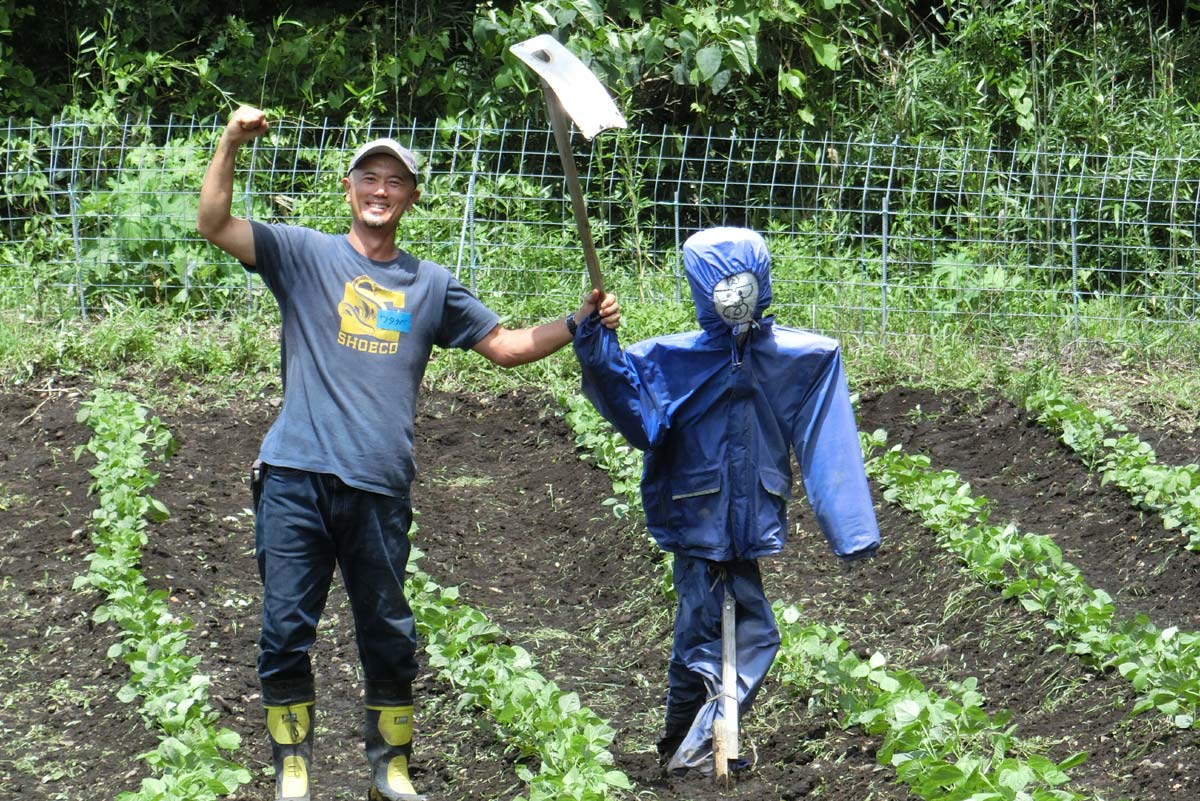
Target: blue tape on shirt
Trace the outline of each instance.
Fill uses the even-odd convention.
[[[387,310],[380,310],[377,315],[376,327],[380,329],[405,333],[410,332],[411,320],[411,314],[403,311]]]

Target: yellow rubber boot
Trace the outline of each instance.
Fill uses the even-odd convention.
[[[268,733],[272,744],[272,756],[276,777],[276,789],[275,798],[279,801],[310,801],[309,776],[312,748],[312,734],[315,721],[315,709],[312,701],[282,706],[265,706]]]
[[[413,709],[412,704],[401,706],[368,706],[366,710],[366,728],[365,733],[366,753],[372,769],[372,784],[369,794],[370,801],[425,801],[425,796],[417,793],[411,782],[408,766],[412,751]]]

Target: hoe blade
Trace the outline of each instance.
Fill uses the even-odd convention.
[[[625,128],[627,124],[605,87],[581,60],[549,34],[543,34],[511,46],[510,51],[536,73],[557,98],[564,112],[575,124],[584,137],[589,140],[602,131],[611,128]]]

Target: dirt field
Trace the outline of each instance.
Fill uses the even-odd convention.
[[[425,552],[423,566],[442,586],[460,586],[464,602],[483,610],[536,658],[540,672],[579,696],[617,730],[612,754],[643,800],[906,799],[912,797],[874,757],[878,741],[838,727],[834,718],[769,679],[745,733],[757,760],[753,770],[728,791],[697,781],[668,781],[660,775],[653,749],[662,703],[672,612],[656,589],[658,555],[632,523],[615,520],[602,502],[612,494],[607,476],[577,458],[571,434],[548,399],[531,392],[492,396],[427,394],[418,421],[417,545]],[[1089,759],[1071,772],[1075,788],[1111,799],[1200,799],[1200,735],[1173,730],[1156,714],[1128,717],[1136,698],[1120,675],[1097,673],[1056,645],[1043,620],[966,579],[912,515],[885,504],[875,488],[884,545],[877,560],[845,572],[826,547],[799,492],[793,510],[794,533],[784,555],[764,562],[768,597],[797,602],[811,619],[842,626],[858,652],[882,651],[933,689],[974,675],[991,711],[1010,710],[1018,732],[1058,759],[1087,750]],[[74,417],[87,388],[48,385],[0,398],[0,799],[104,799],[136,787],[147,770],[136,758],[157,743],[131,706],[115,700],[125,669],[105,658],[115,632],[89,622],[99,596],[70,590],[90,551],[87,458],[76,463],[73,450],[92,436]],[[997,507],[993,517],[1055,538],[1092,584],[1113,594],[1122,618],[1142,611],[1159,625],[1200,630],[1200,555],[1184,551],[1156,516],[1133,509],[1121,491],[1103,486],[1047,434],[1006,401],[900,388],[862,395],[860,427],[888,429],[892,441],[929,454],[936,467],[956,470]],[[259,800],[273,797],[254,669],[259,610],[246,470],[275,411],[269,399],[249,398],[231,406],[162,415],[180,450],[162,469],[156,495],[173,511],[170,521],[153,527],[142,569],[152,585],[168,589],[177,612],[193,620],[192,646],[226,724],[244,736],[236,758],[256,777],[236,797]],[[454,687],[427,677],[419,683],[414,781],[432,800],[511,799],[522,791],[513,762],[485,717],[459,704]],[[361,686],[348,609],[339,586],[331,597],[315,655],[319,703],[313,798],[358,799],[365,796],[366,766],[359,739]],[[1146,432],[1152,443],[1175,463],[1200,459],[1197,440]]]

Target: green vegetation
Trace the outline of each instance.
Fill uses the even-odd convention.
[[[727,178],[753,198],[728,198],[717,180],[700,181],[695,202],[712,206],[708,218],[693,209],[674,229],[666,217],[682,213],[665,195],[703,176],[711,154],[685,154],[688,146],[669,137],[647,141],[620,134],[593,154],[598,173],[615,176],[610,205],[592,218],[608,282],[624,297],[654,304],[682,326],[689,314],[673,301],[682,294],[677,252],[680,233],[734,213],[765,232],[774,257],[775,312],[793,325],[824,331],[870,333],[896,340],[931,337],[1027,351],[1030,343],[1052,355],[1082,341],[1112,347],[1121,362],[1153,369],[1162,355],[1189,356],[1200,350],[1195,285],[1194,205],[1180,188],[1200,178],[1191,160],[1115,159],[1079,163],[1055,180],[1053,209],[1041,191],[1053,168],[994,182],[981,178],[1007,161],[988,152],[911,147],[890,154],[905,160],[905,195],[881,211],[875,207],[890,178],[871,166],[869,148],[833,174],[801,140],[778,140],[782,158],[804,159],[769,190],[754,181],[754,165],[729,164]],[[4,323],[35,322],[50,330],[79,316],[142,314],[161,308],[195,321],[210,315],[271,318],[274,304],[260,282],[194,234],[197,185],[211,150],[211,129],[160,143],[162,128],[97,126],[75,150],[54,151],[52,129],[15,133],[3,153],[17,159],[0,189],[0,206],[10,211],[8,235],[0,228],[0,293]],[[486,299],[534,294],[565,305],[581,293],[578,246],[549,181],[526,178],[521,164],[493,165],[518,174],[458,170],[476,147],[497,148],[507,134],[502,130],[477,131],[464,143],[462,127],[433,131],[439,151],[421,203],[404,221],[403,243],[415,253],[461,270],[463,280]],[[236,208],[259,220],[343,231],[347,214],[335,183],[343,148],[317,148],[312,140],[332,130],[283,126],[243,159]],[[68,192],[36,187],[57,154],[77,157]],[[688,160],[675,162],[644,146],[656,142]],[[683,174],[660,182],[651,173],[673,168]],[[1126,182],[1110,180],[1115,165],[1130,170]],[[1150,180],[1157,171],[1175,171],[1179,180]],[[1105,200],[1115,192],[1135,192],[1130,202]],[[1038,151],[1012,151],[1010,159],[1039,158]],[[123,147],[92,148],[90,144],[123,139]],[[232,358],[251,357],[235,345]],[[0,336],[0,354],[11,345]]]
[[[167,519],[168,509],[144,493],[155,485],[157,476],[149,470],[150,459],[168,457],[174,448],[174,440],[158,418],[148,418],[146,409],[125,393],[98,390],[81,406],[78,418],[93,429],[96,435],[76,452],[76,459],[85,451],[95,457],[93,492],[99,496],[100,507],[93,515],[95,549],[88,572],[76,580],[74,589],[93,588],[107,598],[92,615],[96,624],[111,623],[120,630],[120,638],[108,651],[109,658],[121,658],[130,669],[130,681],[116,693],[126,703],[142,698],[140,712],[149,727],[162,732],[158,748],[142,757],[157,775],[143,779],[140,791],[119,796],[122,801],[209,801],[229,794],[251,780],[248,770],[221,755],[239,748],[241,737],[231,730],[213,728],[218,715],[208,701],[209,678],[196,670],[201,657],[187,655],[189,620],[176,616],[170,610],[166,591],[148,589],[139,566],[141,550],[147,543],[147,523]]]
[[[1066,642],[1067,649],[1101,670],[1116,668],[1141,696],[1134,710],[1135,714],[1156,708],[1180,728],[1200,727],[1200,633],[1157,628],[1144,614],[1120,621],[1111,597],[1102,590],[1090,587],[1078,568],[1063,559],[1062,551],[1049,536],[1019,532],[1014,525],[989,524],[989,500],[970,494],[970,486],[951,470],[934,471],[928,456],[904,453],[899,445],[867,460],[867,473],[884,487],[884,498],[919,514],[927,527],[937,535],[939,543],[963,561],[966,571],[987,585],[1001,589],[1004,598],[1016,598],[1026,610],[1049,616],[1048,627]],[[886,446],[886,431],[863,435],[864,450],[870,452]]]
[[[462,705],[471,704],[485,711],[497,725],[503,739],[517,747],[523,757],[537,757],[541,766],[536,774],[523,764],[516,767],[519,778],[528,784],[528,801],[605,801],[615,789],[630,789],[629,779],[614,767],[613,755],[607,750],[615,734],[611,726],[582,705],[577,694],[565,692],[536,672],[532,656],[522,648],[504,643],[504,633],[477,610],[459,604],[457,588],[442,588],[417,567],[420,551],[415,551],[409,565],[408,591],[430,666],[440,678],[459,690]]]
[[[1152,140],[1166,152],[1194,151],[1199,14],[1195,3],[1129,3],[1054,0],[917,3],[906,0],[808,0],[716,2],[645,2],[641,0],[553,0],[507,3],[394,4],[363,0],[324,3],[278,12],[270,6],[188,0],[166,8],[83,2],[58,9],[17,1],[0,7],[0,113],[19,117],[210,114],[235,102],[247,102],[314,119],[357,120],[393,116],[430,121],[464,116],[504,121],[512,108],[538,109],[538,87],[507,53],[509,44],[550,31],[591,62],[637,124],[690,124],[791,129],[803,126],[915,138],[1087,145],[1092,151],[1132,149]]]
[[[1105,483],[1111,482],[1128,492],[1135,505],[1160,513],[1168,529],[1178,528],[1188,539],[1184,547],[1200,552],[1200,468],[1195,464],[1173,466],[1159,464],[1152,446],[1130,432],[1106,409],[1094,410],[1060,393],[1044,390],[1027,397],[1025,407],[1038,415],[1039,421],[1056,431],[1064,443],[1088,462],[1091,468],[1100,472]]]
[[[1014,735],[1008,712],[989,716],[983,709],[984,699],[972,677],[951,687],[952,696],[941,696],[929,690],[911,673],[886,669],[887,658],[877,652],[865,659],[855,654],[836,629],[820,624],[800,625],[802,614],[797,607],[775,604],[775,615],[780,624],[782,642],[774,674],[797,696],[813,696],[842,714],[845,726],[859,727],[883,740],[876,756],[880,764],[894,766],[898,778],[921,799],[1035,799],[1039,801],[1082,801],[1096,797],[1061,788],[1070,780],[1066,771],[1086,760],[1086,754],[1075,754],[1057,763]]]
[[[671,277],[653,259],[675,243],[654,241],[660,179],[674,174],[685,183],[713,153],[643,154],[636,130],[713,130],[730,137],[809,134],[797,153],[778,152],[770,189],[737,159],[724,160],[729,179],[757,189],[745,199],[748,221],[772,237],[780,286],[778,304],[811,311],[806,328],[971,339],[1002,348],[1036,336],[1050,353],[1080,339],[1127,343],[1134,357],[1164,349],[1195,353],[1195,224],[1184,214],[1198,146],[1200,12],[1194,4],[1065,1],[918,4],[901,0],[741,0],[735,4],[590,0],[404,6],[351,0],[288,11],[188,0],[167,10],[85,2],[67,12],[11,2],[0,11],[0,113],[8,113],[0,204],[0,292],[6,327],[27,320],[55,326],[74,309],[112,315],[158,307],[243,313],[248,281],[238,265],[219,257],[192,232],[196,184],[211,151],[214,128],[236,102],[263,105],[278,122],[271,158],[238,175],[238,207],[254,217],[339,229],[344,209],[328,178],[339,169],[342,149],[312,135],[330,124],[357,132],[372,120],[431,126],[439,147],[491,150],[507,124],[542,115],[541,88],[506,50],[513,42],[550,30],[590,63],[618,97],[632,130],[597,142],[591,157],[601,172],[620,175],[618,210],[594,222],[605,266],[631,282],[626,297],[672,297]],[[479,213],[477,262],[505,263],[520,251],[524,269],[474,272],[479,293],[578,294],[556,246],[574,247],[546,183],[515,176],[513,167],[475,182],[460,165],[432,174],[424,190],[433,203],[412,214],[404,235],[426,256],[450,264],[463,244],[459,201],[469,194]],[[818,144],[828,134],[843,142],[896,142],[917,149],[910,175],[881,187],[870,158],[855,164]],[[890,242],[844,213],[848,208],[880,213],[886,188]],[[700,178],[695,204],[723,203],[721,184]],[[1071,215],[1045,207],[1053,197],[1075,198]],[[776,194],[800,187],[800,205],[785,204]],[[67,142],[72,163],[53,162]],[[290,156],[288,168],[274,169],[280,151]],[[863,293],[887,293],[881,308]],[[50,359],[21,353],[25,365]],[[0,357],[13,345],[0,336]]]

